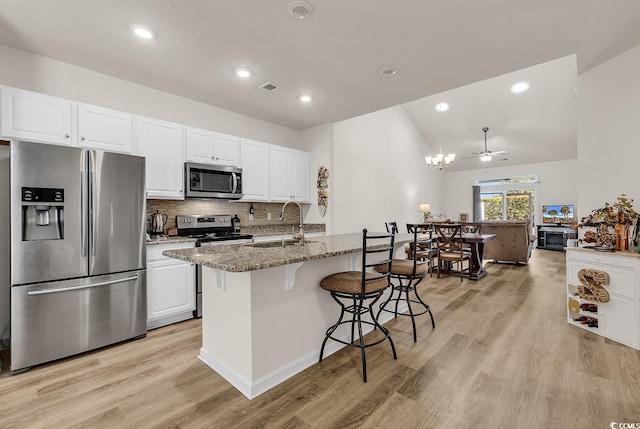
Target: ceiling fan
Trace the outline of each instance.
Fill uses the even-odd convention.
[[[485,163],[491,161],[495,157],[501,159],[506,159],[510,154],[505,151],[498,151],[492,152],[487,149],[487,131],[489,130],[488,126],[481,129],[484,133],[484,150],[479,153],[473,152],[474,156],[470,157],[462,158],[467,159],[475,158],[479,155],[480,160]]]

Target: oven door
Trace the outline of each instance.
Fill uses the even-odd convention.
[[[209,198],[240,199],[242,196],[242,170],[236,167],[228,166],[211,165],[190,163],[185,163],[185,189],[187,198]]]

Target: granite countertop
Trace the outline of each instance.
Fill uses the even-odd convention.
[[[195,242],[196,240],[195,238],[185,237],[173,236],[167,237],[163,237],[148,239],[146,242],[147,245],[157,245],[170,244],[190,242]]]
[[[297,233],[299,225],[297,224],[280,224],[276,225],[256,225],[244,226],[240,229],[242,234],[249,234],[255,236],[260,236],[283,235],[291,234],[292,228],[293,227]],[[164,236],[146,240],[146,245],[156,245],[189,242],[196,242],[195,238],[175,236]],[[303,224],[305,233],[325,232],[326,228],[325,224]]]
[[[280,235],[291,234],[292,228],[294,228],[295,232],[298,232],[299,224],[292,224],[280,224],[258,225],[243,225],[240,232],[244,234],[250,234],[254,236],[259,236]],[[326,231],[326,224],[304,224],[303,226],[305,233],[322,232]]]
[[[300,262],[326,258],[346,254],[360,252],[362,248],[362,233],[350,233],[311,238],[303,247],[296,244],[286,246],[268,247],[272,243],[281,243],[277,241],[240,245],[224,245],[189,249],[165,250],[162,255],[229,272],[244,272],[280,266]],[[396,234],[395,243],[398,245],[408,243],[413,240],[413,234]]]

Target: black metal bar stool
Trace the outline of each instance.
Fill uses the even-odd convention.
[[[351,271],[332,274],[322,279],[320,283],[321,288],[330,292],[331,296],[340,306],[341,310],[340,315],[336,323],[327,329],[321,348],[319,361],[322,361],[325,346],[329,338],[333,340],[348,346],[360,348],[362,362],[363,382],[367,382],[366,358],[365,349],[389,340],[393,354],[393,358],[397,359],[395,347],[388,330],[379,324],[372,307],[380,298],[390,283],[390,270],[395,235],[391,233],[369,233],[364,228],[362,246],[362,271]],[[382,338],[378,338],[369,343],[365,343],[363,325],[369,325],[375,328],[379,328],[382,333]],[[351,324],[351,341],[347,341],[336,334],[338,327],[346,324]],[[386,271],[380,272],[367,270],[380,265],[387,267]],[[368,258],[373,253],[381,253],[382,258]],[[346,313],[350,313],[352,317],[348,320],[343,320]],[[369,314],[371,321],[362,319],[365,314]],[[357,327],[357,337],[354,335]],[[341,300],[348,300],[347,304]]]
[[[431,268],[432,231],[428,225],[412,225],[413,241],[410,245],[410,259],[393,259],[391,264],[390,279],[396,279],[398,283],[391,282],[392,290],[387,300],[380,305],[377,317],[384,311],[394,314],[394,319],[398,316],[407,316],[411,318],[414,342],[417,342],[417,336],[415,318],[429,312],[433,328],[435,328],[435,321],[429,305],[424,302],[417,292],[417,286],[425,277]],[[407,303],[408,313],[403,313],[398,311],[400,301]],[[388,268],[385,266],[379,266],[375,269],[381,273]],[[429,259],[426,259],[425,253],[429,254]],[[409,296],[412,292],[414,297]]]

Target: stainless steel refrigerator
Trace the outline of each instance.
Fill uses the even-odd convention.
[[[11,371],[20,371],[36,365],[126,340],[146,335],[146,262],[145,227],[146,207],[144,195],[145,161],[142,157],[86,149],[65,147],[12,140],[10,154],[11,178]]]

